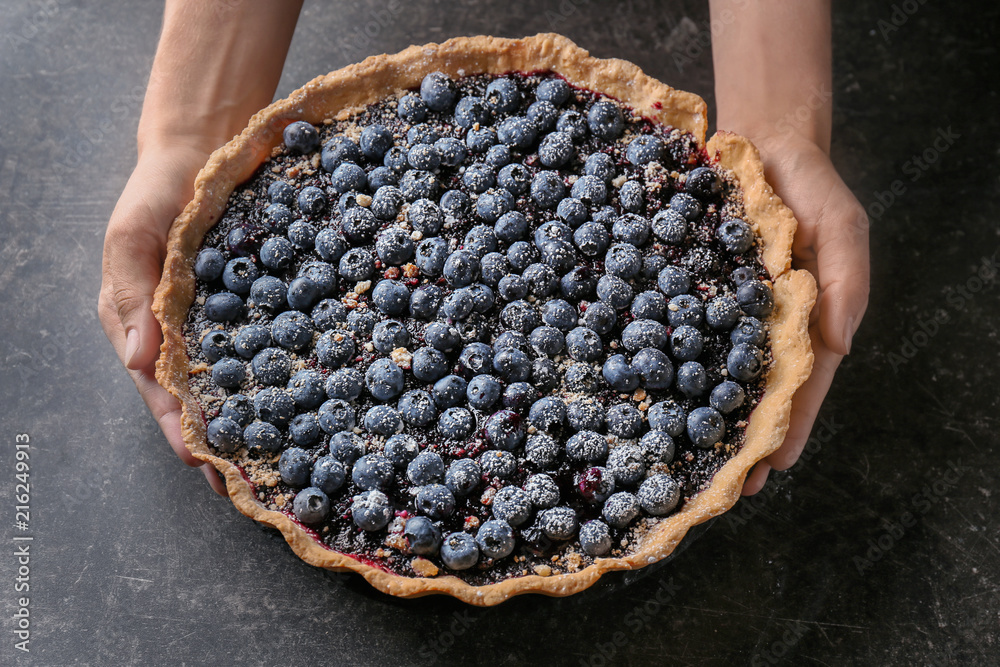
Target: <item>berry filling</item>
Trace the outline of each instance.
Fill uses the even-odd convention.
[[[628,555],[648,531],[709,484],[715,472],[741,448],[747,419],[761,397],[768,358],[767,325],[774,302],[755,233],[745,221],[739,184],[712,163],[690,134],[643,119],[619,102],[545,73],[450,78],[435,72],[416,89],[318,127],[299,121],[285,129],[284,144],[233,194],[219,223],[207,235],[195,263],[196,297],[185,326],[192,393],[201,404],[211,449],[240,467],[263,506],[289,514],[326,547],[402,576],[454,574],[476,585],[524,575],[578,571],[597,558]]]

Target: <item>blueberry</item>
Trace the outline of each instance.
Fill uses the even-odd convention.
[[[308,410],[318,407],[324,400],[325,394],[323,377],[319,372],[308,370],[300,370],[288,382],[287,389],[292,399],[299,408]]]
[[[538,100],[529,106],[526,113],[527,117],[537,128],[541,132],[547,132],[553,129],[556,123],[559,113],[555,105],[548,101],[544,100]]]
[[[315,127],[310,123],[303,121],[296,121],[286,126],[283,131],[283,139],[286,146],[290,151],[300,153],[307,153],[316,149],[319,145],[319,135]]]
[[[207,429],[207,440],[217,451],[224,452],[233,452],[242,444],[243,438],[243,428],[239,423],[225,417],[218,417],[209,422]]]
[[[541,248],[546,241],[555,239],[568,242],[572,240],[573,231],[570,227],[559,221],[552,220],[541,225],[534,233],[533,238],[535,245]]]
[[[631,180],[624,183],[619,190],[619,201],[623,209],[632,213],[638,213],[642,211],[645,205],[645,193],[644,188],[641,182],[636,180]]]
[[[756,272],[750,267],[744,266],[740,266],[733,270],[731,277],[732,281],[738,286],[743,284],[743,283],[757,278]]]
[[[377,283],[372,293],[372,300],[375,306],[384,314],[390,316],[398,316],[406,313],[410,297],[409,290],[398,280],[383,279]]]
[[[529,148],[535,142],[538,130],[535,124],[525,116],[515,116],[503,120],[497,127],[497,134],[499,141],[503,144],[523,151]],[[541,147],[538,152],[541,158]]]
[[[295,189],[289,183],[282,181],[274,181],[268,187],[268,197],[271,202],[281,204],[287,207],[292,205],[295,197]]]
[[[703,209],[701,203],[694,197],[685,193],[677,193],[670,199],[669,208],[679,213],[688,221],[694,221],[701,217]]]
[[[449,285],[454,288],[459,287],[463,287],[473,283],[478,276],[480,267],[478,258],[466,251],[460,250],[449,255],[444,265],[443,274]]]
[[[703,395],[708,388],[708,380],[706,372],[702,364],[695,361],[687,361],[679,366],[676,375],[676,386],[686,397],[693,398]]]
[[[320,436],[321,432],[317,416],[311,413],[303,413],[294,417],[289,424],[289,436],[295,444],[306,446],[310,446],[316,443]]]
[[[615,311],[610,305],[602,302],[597,302],[589,305],[583,317],[584,325],[593,330],[600,335],[604,335],[609,333],[615,325],[617,318]]]
[[[527,380],[530,376],[531,368],[531,362],[529,357],[523,352],[516,349],[507,348],[499,350],[494,356],[492,364],[494,369],[504,382],[519,382]]]
[[[485,427],[486,438],[495,448],[510,451],[514,450],[523,443],[526,433],[522,418],[513,411],[502,410],[493,414],[487,419]]]
[[[453,407],[458,405],[466,398],[467,382],[462,378],[455,375],[448,375],[434,384],[431,394],[434,402],[440,410]]]
[[[446,296],[441,304],[438,315],[441,318],[453,323],[465,321],[472,312],[474,303],[471,294],[464,289],[459,289]]]
[[[473,305],[474,312],[484,314],[490,311],[496,302],[495,296],[492,289],[484,284],[478,282],[463,289],[471,297]]]
[[[338,212],[342,215],[349,209],[358,207],[361,205],[358,201],[358,192],[351,190],[340,195],[338,199],[337,208]]]
[[[197,256],[194,269],[196,276],[203,281],[210,282],[217,279],[221,276],[226,265],[224,257],[220,251],[214,248],[203,248]]]
[[[310,482],[312,486],[318,488],[329,496],[334,494],[341,488],[346,478],[346,473],[343,465],[335,458],[331,456],[323,456],[318,459],[313,466]]]
[[[677,436],[684,432],[686,421],[686,417],[684,411],[672,401],[667,400],[654,404],[647,412],[647,419],[651,429],[663,431],[673,436]]]
[[[401,265],[412,257],[414,250],[413,241],[407,233],[396,227],[392,227],[383,231],[379,236],[375,244],[377,254],[384,264],[393,265]]]
[[[329,296],[333,292],[336,285],[336,271],[331,264],[324,262],[308,262],[302,266],[299,272],[299,276],[303,277],[307,277],[314,281],[320,288],[321,296]]]
[[[449,256],[448,242],[444,239],[439,237],[433,237],[420,242],[416,249],[414,262],[421,272],[429,276],[437,276],[441,274]]]
[[[408,168],[407,157],[407,153],[406,149],[400,146],[394,146],[386,152],[383,158],[383,166],[391,172],[397,178],[396,183],[398,183],[398,176],[405,172]]]
[[[598,176],[584,175],[579,177],[573,185],[571,192],[572,196],[587,205],[599,205],[605,202],[607,195],[607,188],[605,182]]]
[[[361,161],[362,155],[361,151],[355,142],[344,135],[335,136],[323,146],[321,157],[321,164],[324,170],[331,173],[341,164],[346,161],[353,162]]]
[[[450,407],[443,412],[438,420],[438,430],[446,439],[455,440],[461,440],[469,436],[475,428],[475,418],[469,410],[459,407]]]
[[[483,343],[476,342],[465,346],[459,358],[459,363],[468,376],[477,375],[481,373],[488,373],[492,367],[493,351],[490,346]],[[464,385],[461,393],[465,393]]]
[[[497,247],[497,238],[492,228],[485,225],[476,225],[469,230],[466,235],[463,244],[464,248],[480,259],[488,253],[496,251]]]
[[[533,361],[532,367],[531,382],[540,392],[548,393],[557,388],[561,382],[562,377],[553,360],[546,358],[538,358]]]
[[[653,280],[657,279],[659,272],[669,264],[669,260],[664,256],[656,253],[647,254],[643,259],[643,266],[641,270],[642,277]],[[664,307],[666,305],[664,301]]]
[[[417,511],[435,520],[443,520],[454,512],[455,504],[455,499],[453,494],[447,486],[440,484],[429,484],[418,489],[415,501]]]
[[[487,86],[484,97],[486,104],[495,114],[502,114],[513,113],[521,106],[522,96],[517,84],[510,78],[499,78],[494,80]]]
[[[634,292],[631,286],[626,282],[620,278],[606,274],[599,279],[597,286],[597,294],[599,299],[618,310],[623,310],[629,307],[633,300],[634,296]]]
[[[763,353],[758,347],[745,343],[738,343],[731,349],[727,357],[726,367],[730,376],[742,382],[750,382],[759,376],[763,368]]]
[[[254,415],[253,403],[248,397],[242,394],[233,394],[225,400],[220,411],[220,417],[229,419],[235,422],[241,427],[245,427],[250,421]]]
[[[388,436],[396,434],[402,431],[402,420],[399,413],[392,407],[385,405],[376,405],[369,409],[364,416],[363,423],[364,428],[369,432],[377,435]]]
[[[440,72],[433,72],[426,75],[423,79],[420,86],[420,96],[429,109],[436,111],[447,111],[455,105],[458,93],[454,82],[446,75]]]
[[[644,348],[652,348],[663,349],[666,345],[668,338],[667,329],[663,324],[654,320],[634,320],[625,327],[621,335],[622,344],[627,350],[634,353]]]
[[[387,439],[384,450],[384,454],[388,458],[395,468],[405,468],[419,454],[419,447],[411,435],[404,434],[396,434]]]
[[[680,500],[681,492],[680,484],[667,474],[656,474],[646,479],[641,485],[637,494],[637,498],[643,510],[654,516],[662,516],[670,513],[677,505]]]
[[[723,414],[728,414],[742,405],[745,399],[745,393],[742,387],[734,381],[726,380],[714,387],[710,395],[710,405]]]
[[[334,263],[339,262],[346,252],[348,252],[348,246],[347,242],[341,234],[333,228],[326,228],[316,234],[314,242],[314,247],[318,255],[326,262]]]
[[[470,459],[456,459],[448,468],[445,477],[445,484],[454,495],[459,497],[466,496],[473,492],[479,486],[481,475],[481,471],[478,465]]]
[[[568,439],[565,446],[566,452],[570,459],[576,461],[594,461],[603,459],[606,455],[607,451],[607,442],[605,437],[593,431],[579,431]]]
[[[497,181],[498,185],[506,190],[511,194],[515,196],[519,196],[527,192],[532,183],[530,174],[524,166],[518,163],[511,163],[501,168],[497,176]]]
[[[489,450],[481,455],[479,459],[479,464],[484,472],[484,476],[488,478],[495,478],[503,480],[509,479],[516,471],[517,467],[517,459],[510,452],[503,450]]]
[[[572,428],[577,431],[591,431],[595,432],[599,431],[603,428],[605,420],[603,409],[597,402],[591,399],[582,399],[570,402],[567,409],[567,420]]]
[[[201,349],[202,353],[208,361],[213,363],[218,361],[225,356],[231,356],[234,351],[234,347],[233,342],[225,331],[219,330],[213,330],[206,333],[201,342]]]
[[[329,449],[330,455],[347,468],[352,467],[355,461],[365,453],[365,443],[361,438],[350,431],[342,431],[333,434],[329,441]]]
[[[491,520],[483,523],[478,530],[476,537],[476,542],[482,554],[489,558],[497,559],[506,557],[512,553],[516,544],[512,528],[507,522],[499,520]]]
[[[547,134],[542,140],[539,146],[538,151],[539,160],[545,167],[552,168],[557,168],[562,166],[568,162],[573,156],[575,150],[571,136],[567,133],[558,131]]]
[[[557,121],[556,126],[557,130],[568,133],[575,141],[581,141],[586,137],[588,132],[587,119],[577,111],[573,110],[566,110],[561,113]]]
[[[526,413],[533,403],[537,401],[541,396],[541,392],[535,385],[528,382],[513,382],[504,390],[503,403],[504,407],[520,414]]]
[[[637,517],[640,511],[639,501],[634,494],[623,491],[612,494],[605,503],[602,512],[602,516],[609,525],[617,529],[623,529]]]
[[[602,374],[607,383],[616,391],[624,393],[630,392],[637,388],[639,384],[639,376],[628,362],[626,358],[619,353],[608,358],[603,365]]]
[[[379,222],[375,216],[368,208],[356,207],[347,210],[341,217],[341,225],[345,239],[354,244],[370,243],[379,226]]]
[[[470,129],[466,135],[466,145],[470,153],[482,154],[486,152],[493,146],[497,144],[497,140],[496,131],[491,127],[482,127],[478,129]]]
[[[245,257],[253,254],[259,247],[262,238],[269,230],[257,225],[247,224],[242,224],[231,229],[227,235],[226,240],[226,246],[235,256]]]
[[[487,410],[499,400],[502,392],[502,386],[498,380],[491,375],[482,374],[475,377],[468,383],[466,392],[469,403],[472,407],[478,410]]]
[[[728,252],[732,254],[737,255],[747,252],[752,246],[754,242],[754,236],[753,232],[747,223],[742,220],[734,218],[724,221],[718,228],[716,233],[719,240]]]
[[[354,332],[357,336],[365,336],[371,333],[375,328],[375,323],[379,320],[373,309],[367,308],[356,308],[347,314],[347,328]]]
[[[721,193],[721,181],[719,177],[711,168],[705,167],[699,167],[689,172],[685,185],[685,189],[692,194],[702,198],[712,197]]]
[[[258,392],[253,398],[255,414],[259,420],[273,424],[279,427],[285,427],[291,420],[295,413],[295,404],[287,390],[274,387],[269,387]]]
[[[284,282],[274,276],[266,275],[255,280],[251,288],[247,304],[252,307],[259,308],[269,313],[277,312],[283,309],[286,305],[287,293],[288,289]]]
[[[322,404],[318,411],[319,424],[323,431],[329,434],[335,434],[352,429],[356,423],[355,409],[342,399],[330,399]]]
[[[642,259],[639,250],[633,245],[626,243],[618,243],[610,247],[605,257],[605,269],[607,273],[626,279],[630,278],[639,273],[642,265]]]
[[[502,326],[507,329],[519,331],[526,334],[530,333],[533,329],[542,324],[542,320],[537,310],[534,306],[523,300],[510,302],[502,310],[500,316],[500,321]]]
[[[423,427],[431,425],[437,419],[437,410],[429,393],[422,390],[411,390],[402,395],[398,403],[398,410],[401,417],[407,424]]]
[[[562,299],[552,299],[544,304],[542,308],[542,319],[545,324],[556,329],[566,331],[576,327],[578,318],[576,309],[566,301]]]
[[[560,239],[549,239],[539,246],[542,261],[553,269],[557,274],[564,274],[572,269],[577,264],[578,260],[572,245],[567,241]]]
[[[381,320],[375,326],[371,336],[372,342],[376,350],[384,354],[389,354],[395,349],[408,346],[410,339],[409,334],[403,324],[396,320]]]
[[[321,290],[317,283],[311,279],[305,276],[296,278],[289,284],[286,296],[289,307],[296,310],[309,311],[319,301],[321,294]],[[314,323],[316,323],[315,313],[314,311],[313,316]]]
[[[702,448],[710,448],[722,439],[725,433],[725,422],[719,411],[710,407],[695,408],[687,417],[687,434],[693,444]]]
[[[435,128],[426,123],[420,123],[409,128],[406,133],[406,140],[408,145],[413,146],[419,144],[433,144],[441,137]]]
[[[559,286],[559,281],[554,269],[546,264],[538,263],[532,263],[524,269],[522,276],[526,282],[528,286],[529,293],[538,298],[542,298],[553,294]]]
[[[683,325],[676,328],[671,335],[671,350],[675,358],[682,361],[690,361],[695,359],[700,355],[703,348],[703,335],[695,328],[687,325]]]
[[[373,362],[366,372],[365,379],[368,390],[377,400],[387,401],[397,396],[402,392],[404,380],[403,371],[391,360],[383,358]]]
[[[641,432],[643,419],[642,415],[637,408],[627,403],[623,403],[611,407],[607,412],[606,419],[608,432],[620,438],[627,439],[632,439],[638,437]]]
[[[467,150],[464,144],[456,138],[446,138],[438,139],[433,145],[434,149],[440,157],[440,164],[447,167],[457,167],[464,161],[467,155]],[[418,168],[425,168],[418,165],[414,165]]]
[[[259,272],[256,266],[250,258],[244,257],[238,257],[229,261],[226,265],[223,271],[222,278],[224,285],[232,292],[239,295],[245,295],[249,293],[253,283],[259,276]]]
[[[293,510],[298,520],[305,524],[317,524],[327,519],[330,511],[330,504],[328,496],[321,490],[315,487],[308,487],[296,493],[293,503]]]
[[[691,276],[687,271],[682,268],[674,266],[665,266],[659,273],[657,279],[657,283],[660,290],[668,297],[673,297],[685,294],[691,288]]]
[[[540,467],[548,467],[556,462],[560,451],[558,443],[550,436],[543,434],[538,434],[528,438],[525,448],[525,456],[527,460]]]
[[[615,164],[611,156],[605,153],[592,153],[585,161],[583,174],[596,177],[606,183],[610,182],[615,177]]]
[[[507,258],[512,268],[517,271],[522,271],[540,257],[537,249],[534,245],[524,241],[519,241],[512,244],[508,249]]]
[[[502,278],[510,272],[510,265],[505,255],[498,252],[492,252],[485,255],[481,261],[481,274],[480,278],[484,284],[496,288]]]
[[[475,96],[467,96],[459,100],[455,108],[454,115],[455,124],[463,128],[470,128],[476,124],[484,125],[488,124],[491,118],[491,113],[485,102],[481,97]]]
[[[426,556],[434,556],[438,551],[442,541],[442,536],[440,531],[428,517],[418,516],[411,516],[406,522],[403,534],[406,540],[409,553]]]
[[[410,461],[408,465],[406,474],[407,478],[413,485],[421,486],[439,482],[444,479],[445,473],[445,468],[442,457],[435,452],[423,451]]]
[[[770,287],[758,280],[750,280],[741,284],[737,289],[736,298],[743,311],[748,315],[762,320],[767,318],[773,311],[774,306],[773,293]]]
[[[384,528],[393,517],[393,510],[388,498],[381,490],[369,490],[354,497],[351,507],[351,512],[354,523],[364,531],[376,531]]]
[[[740,318],[730,334],[730,339],[733,344],[745,343],[758,347],[763,347],[766,341],[766,331],[763,323],[755,317],[746,316]]]
[[[296,447],[290,447],[281,454],[278,464],[278,470],[283,482],[289,486],[301,488],[309,485],[312,466],[310,454],[306,450]]]
[[[352,481],[359,487],[365,490],[375,489],[384,491],[392,484],[393,470],[391,462],[381,453],[371,453],[363,456],[356,461],[352,470]]]
[[[517,526],[523,524],[530,516],[532,508],[531,499],[525,491],[515,486],[505,486],[494,495],[492,505],[493,516],[500,520],[504,521],[511,526]]]
[[[629,162],[637,166],[644,166],[650,162],[663,160],[667,153],[666,148],[662,140],[657,137],[650,135],[640,135],[631,140],[626,150],[626,156]]]
[[[310,216],[321,216],[327,209],[327,202],[326,195],[320,188],[313,186],[307,186],[300,191],[297,197],[297,204],[302,214]],[[351,186],[338,191],[343,192],[360,189],[364,183],[355,185],[356,173],[360,168],[352,163],[345,162],[336,169],[333,176],[335,187],[339,174],[346,174],[348,169],[352,175]]]
[[[666,243],[677,245],[683,243],[686,237],[688,229],[688,224],[686,219],[678,212],[668,208],[660,211],[653,217],[652,224],[652,231],[656,238]]]
[[[449,362],[443,353],[431,347],[422,347],[415,351],[412,357],[412,371],[415,377],[422,381],[430,383],[435,382],[448,374]]]
[[[639,444],[647,462],[651,465],[662,463],[669,463],[673,460],[675,452],[675,444],[672,437],[666,431],[658,430],[651,430],[642,437]],[[683,433],[683,423],[681,431]]]
[[[528,417],[529,422],[537,429],[543,431],[551,431],[561,426],[566,417],[566,407],[562,400],[556,397],[546,397],[537,401],[531,406]]]
[[[587,221],[588,215],[588,210],[585,204],[580,200],[573,197],[567,197],[560,201],[557,207],[557,216],[568,224],[571,228],[577,228]],[[575,233],[573,239],[575,243]]]
[[[624,117],[618,105],[610,101],[603,100],[593,103],[588,113],[588,123],[591,133],[600,139],[607,141],[612,141],[620,137],[624,129]]]
[[[637,246],[642,246],[647,240],[649,236],[650,222],[643,217],[632,213],[626,213],[617,219],[614,224],[612,230],[613,237],[618,241],[624,243],[628,243]]]
[[[729,330],[735,325],[740,315],[740,309],[735,299],[729,297],[719,296],[711,300],[706,307],[705,317],[708,325],[714,329],[723,330]]]
[[[645,291],[636,296],[632,302],[631,307],[631,313],[634,318],[661,321],[665,316],[667,302],[663,295],[658,292],[650,291]]]
[[[397,115],[408,122],[415,123],[422,121],[426,117],[427,111],[427,106],[420,96],[412,93],[402,96],[397,104]]]
[[[675,327],[685,325],[696,327],[700,325],[704,318],[704,307],[701,301],[696,297],[686,294],[681,294],[671,299],[668,305],[667,314],[669,323]]]
[[[635,354],[631,365],[633,369],[639,376],[641,382],[646,389],[658,390],[668,388],[673,378],[673,366],[666,354],[659,349],[651,348],[644,348]]]
[[[562,178],[558,173],[551,171],[540,171],[534,177],[531,182],[531,196],[535,203],[542,208],[555,208],[559,202],[565,195],[566,189]]]
[[[571,539],[576,535],[579,523],[575,511],[568,507],[553,507],[540,512],[538,518],[539,525],[544,533],[550,540],[563,541]]]
[[[295,351],[302,350],[311,342],[315,328],[310,317],[299,311],[287,311],[276,316],[271,326],[271,335],[274,341],[282,347]]]
[[[384,126],[380,124],[368,125],[362,130],[360,138],[360,149],[364,156],[370,160],[377,162],[381,161],[388,150],[393,147],[394,141],[392,133]]]
[[[283,442],[280,432],[276,426],[267,422],[255,421],[247,426],[244,430],[243,437],[249,449],[254,450],[262,450],[268,452],[276,452],[281,449]]]
[[[242,361],[233,357],[226,357],[218,360],[212,367],[212,378],[214,383],[219,387],[235,389],[239,387],[246,378],[245,364]]]
[[[608,525],[599,520],[591,520],[584,524],[580,530],[580,541],[581,547],[586,554],[593,556],[603,556],[610,552],[612,542]]]
[[[470,534],[463,532],[453,532],[444,537],[440,549],[440,556],[445,565],[451,570],[463,570],[471,568],[478,562],[479,556],[478,546],[475,540]]]
[[[564,336],[560,330],[554,327],[548,326],[541,326],[534,329],[531,334],[530,339],[530,343],[533,350],[539,355],[554,356],[560,353],[565,348],[565,340]]]

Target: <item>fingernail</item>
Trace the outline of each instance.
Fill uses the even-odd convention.
[[[125,352],[126,366],[131,367],[133,358],[138,350],[139,344],[139,335],[137,329],[133,328],[128,331],[126,337],[126,348]]]
[[[853,336],[855,332],[855,318],[849,318],[846,325],[844,333],[844,346],[847,354],[850,354],[851,347]]]

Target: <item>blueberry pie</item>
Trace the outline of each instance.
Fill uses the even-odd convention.
[[[817,293],[810,274],[789,268],[796,221],[765,181],[756,149],[742,137],[720,132],[705,144],[706,110],[702,99],[653,80],[628,62],[595,59],[560,35],[540,35],[528,39],[462,38],[375,57],[317,79],[256,115],[244,132],[214,154],[196,181],[196,195],[172,227],[164,273],[153,305],[165,333],[157,379],[182,402],[184,437],[192,452],[224,473],[232,500],[241,512],[281,531],[297,555],[316,566],[357,571],[383,592],[405,597],[444,592],[475,605],[491,605],[525,591],[564,596],[585,589],[607,571],[639,568],[667,556],[691,527],[733,506],[750,466],[780,446],[788,426],[791,397],[812,370],[807,318]]]

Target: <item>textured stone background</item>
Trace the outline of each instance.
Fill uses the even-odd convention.
[[[802,462],[708,527],[676,558],[641,577],[609,576],[592,590],[570,599],[519,598],[491,610],[473,610],[445,598],[399,601],[374,592],[358,577],[328,574],[300,562],[277,536],[241,516],[171,453],[102,334],[95,315],[103,228],[133,165],[136,123],[161,19],[159,2],[105,3],[84,0],[2,1],[0,15],[0,440],[2,447],[0,510],[0,660],[3,664],[322,663],[361,665],[454,663],[603,665],[676,664],[995,664],[1000,623],[1000,572],[997,354],[1000,296],[996,273],[1000,236],[997,8],[987,2],[835,2],[835,162],[872,216],[873,291],[869,314],[825,404],[819,434]],[[362,1],[307,4],[277,93],[281,97],[314,76],[368,56],[465,33],[519,36],[553,29],[601,56],[623,56],[669,84],[713,98],[706,3],[640,1],[608,3],[557,0],[522,3],[465,0],[407,3]],[[13,650],[13,441],[20,432],[30,433],[32,448],[31,654]],[[934,149],[935,138],[948,131],[957,136],[943,153]],[[910,159],[925,152],[932,158],[922,171]]]

